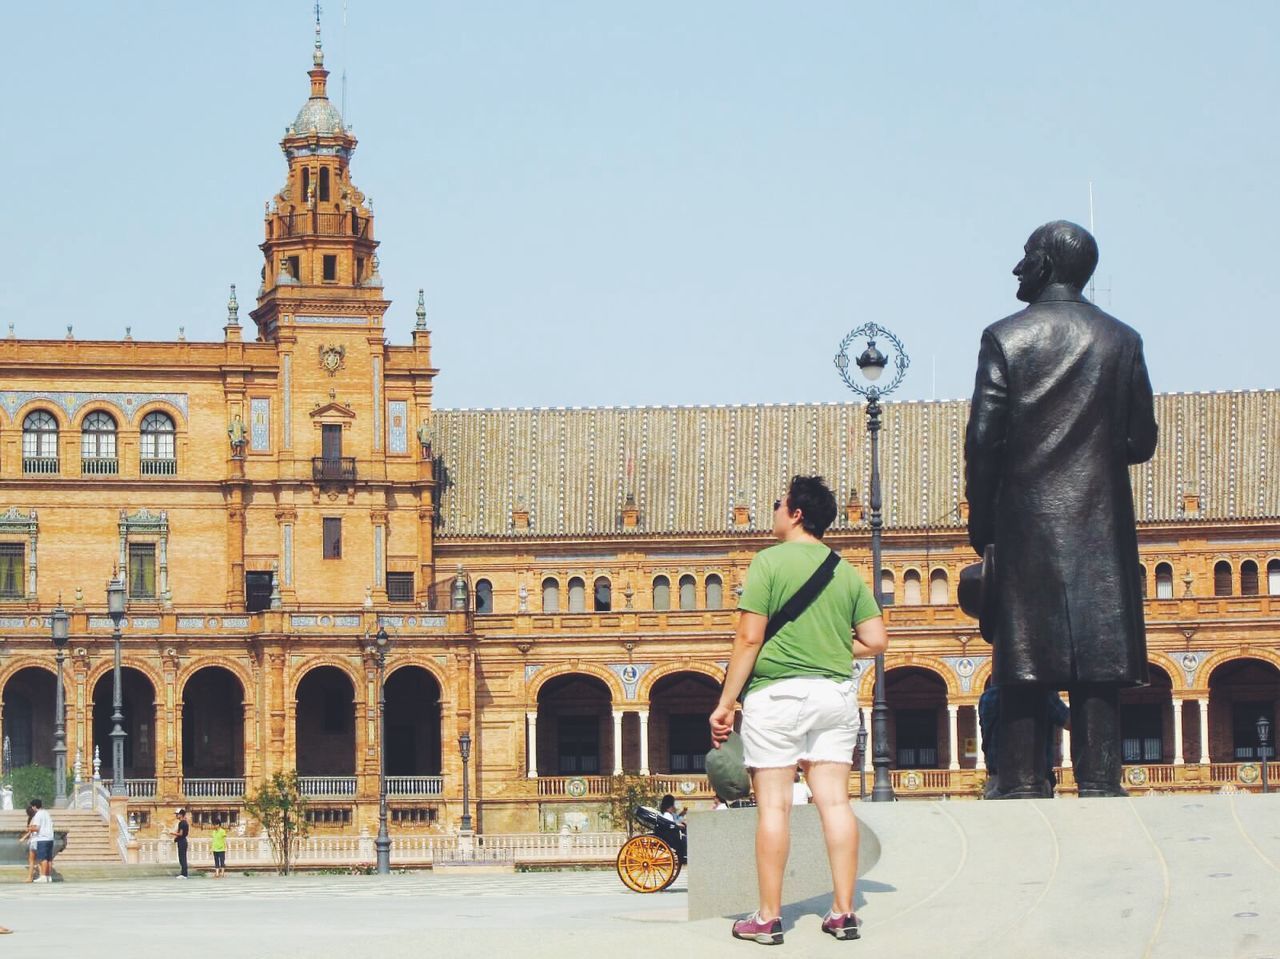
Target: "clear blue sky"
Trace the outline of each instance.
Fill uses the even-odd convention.
[[[347,67],[347,116],[360,140],[352,174],[375,204],[391,342],[407,342],[418,286],[426,287],[440,406],[522,406],[829,401],[847,398],[830,360],[846,329],[872,319],[898,331],[914,360],[902,397],[967,397],[981,328],[1017,308],[1010,271],[1031,228],[1060,216],[1088,224],[1088,181],[1095,185],[1099,304],[1143,332],[1157,390],[1274,387],[1280,336],[1273,293],[1278,195],[1279,3],[1045,3],[695,2],[347,2],[328,0],[323,21],[334,100]],[[313,24],[307,1],[5,3],[4,229],[0,236],[0,330],[11,320],[20,336],[121,337],[127,324],[137,339],[219,339],[228,283],[237,282],[246,314],[259,280],[262,205],[284,182],[278,139],[306,97]]]

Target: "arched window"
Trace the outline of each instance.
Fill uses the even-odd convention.
[[[950,603],[948,578],[945,570],[935,569],[930,576],[930,588],[929,601],[931,605],[945,605]]]
[[[569,599],[568,612],[573,613],[580,613],[585,611],[585,584],[583,579],[579,577],[574,577],[569,580],[568,587],[568,593]]]
[[[327,202],[330,198],[330,170],[326,167],[322,167],[319,172],[319,194],[318,199],[323,202]]]
[[[486,579],[478,579],[475,584],[475,612],[480,615],[493,613],[493,590],[492,583]]]
[[[23,447],[24,473],[58,473],[58,424],[53,415],[44,410],[35,410],[24,419],[23,430]]]
[[[1257,563],[1251,560],[1245,560],[1240,567],[1240,595],[1245,596],[1257,596],[1259,592],[1259,572]]]
[[[696,609],[696,581],[694,577],[686,574],[679,579],[679,601],[681,610],[692,610]]]
[[[148,414],[143,418],[140,429],[140,444],[141,474],[146,475],[174,475],[176,471],[175,430],[173,420],[165,413],[157,411]]]
[[[1230,562],[1220,561],[1215,564],[1214,571],[1214,596],[1232,596],[1232,586],[1233,572]]]
[[[601,576],[596,579],[593,585],[593,610],[600,612],[607,612],[611,610],[611,584],[609,578]]]
[[[1156,568],[1156,599],[1174,599],[1173,586],[1173,571],[1171,565],[1167,563],[1159,563]]]
[[[887,569],[882,571],[881,576],[881,597],[883,606],[891,606],[895,604],[895,581],[893,572]]]
[[[560,601],[559,600],[559,585],[556,579],[549,577],[542,582],[542,611],[545,613],[555,613],[559,612]]]
[[[310,169],[305,166],[302,170],[302,199],[304,203],[309,202],[310,198],[311,182]]]
[[[1274,559],[1268,562],[1267,570],[1268,580],[1268,595],[1280,595],[1280,560]]]
[[[1147,567],[1143,564],[1139,564],[1139,571],[1141,595],[1145,600],[1148,596]]]
[[[661,576],[654,577],[652,590],[653,600],[653,609],[657,611],[665,611],[670,609],[670,586],[669,579],[665,576]]]
[[[82,425],[82,458],[87,459],[116,459],[117,423],[112,416],[102,411],[94,411],[86,417]]]
[[[723,608],[723,585],[721,577],[716,574],[711,574],[707,576],[705,583],[706,601],[706,608],[712,610]]]
[[[922,601],[921,576],[918,571],[912,569],[905,572],[903,578],[903,605],[920,605]]]

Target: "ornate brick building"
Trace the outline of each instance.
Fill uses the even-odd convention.
[[[437,410],[424,308],[406,345],[391,345],[371,211],[350,176],[355,140],[328,98],[318,42],[309,96],[282,142],[288,181],[267,207],[255,338],[245,340],[233,289],[222,341],[153,343],[7,338],[0,348],[0,686],[11,763],[51,762],[54,678],[48,614],[59,601],[73,613],[67,670],[68,746],[86,779],[99,746],[109,778],[112,644],[103,588],[116,568],[125,573],[124,688],[130,809],[145,821],[175,803],[236,813],[243,789],[273,771],[296,769],[304,778],[319,828],[372,829],[377,813],[379,750],[375,632],[388,630],[385,749],[394,829],[455,828],[462,809],[461,734],[471,737],[471,795],[479,827],[490,832],[599,827],[610,773],[649,774],[674,793],[706,799],[699,763],[734,624],[733,606],[752,555],[768,544],[769,505],[793,472],[823,473],[846,503],[829,541],[870,576],[867,527],[858,494],[869,471],[863,408],[853,405],[491,410]],[[1203,790],[1250,783],[1257,773],[1253,721],[1280,699],[1280,482],[1280,391],[1159,396],[1161,442],[1154,461],[1133,470],[1146,584],[1153,685],[1126,694],[1124,737],[1131,785]],[[883,587],[892,598],[888,688],[895,781],[902,795],[977,794],[983,773],[974,708],[990,668],[988,649],[955,604],[954,580],[972,555],[965,542],[962,461],[964,402],[890,404],[883,439],[887,527]]]

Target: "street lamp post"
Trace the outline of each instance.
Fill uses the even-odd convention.
[[[1256,723],[1256,727],[1259,743],[1259,754],[1261,762],[1261,781],[1263,794],[1269,793],[1268,764],[1271,753],[1270,743],[1272,728],[1272,721],[1265,715],[1260,715]]]
[[[68,804],[66,785],[66,756],[67,750],[65,734],[65,706],[63,678],[65,649],[69,635],[69,616],[60,603],[53,611],[51,617],[52,640],[56,650],[57,671],[55,713],[55,726],[53,754],[55,784],[54,789],[54,808],[65,808]]]
[[[379,825],[377,837],[375,841],[376,855],[376,872],[381,875],[388,875],[390,871],[390,855],[391,841],[388,829],[387,792],[386,779],[385,712],[385,663],[389,639],[385,627],[380,626],[375,637],[375,653],[378,671],[379,771]]]
[[[112,621],[114,654],[113,669],[113,712],[111,718],[113,726],[111,736],[113,773],[110,793],[114,797],[127,795],[124,777],[124,742],[127,735],[123,728],[124,718],[122,708],[122,643],[121,624],[125,609],[125,585],[122,572],[116,570],[107,585],[108,613]]]
[[[834,362],[844,383],[854,392],[866,398],[870,447],[869,525],[871,534],[873,593],[878,606],[883,607],[881,557],[882,506],[880,484],[878,434],[881,427],[881,399],[895,390],[901,383],[909,364],[909,359],[901,342],[892,332],[874,323],[867,323],[849,332],[842,341]],[[876,802],[891,801],[895,798],[889,771],[890,762],[887,729],[887,702],[885,694],[885,661],[882,653],[875,656],[875,678],[872,717],[874,779],[871,799]],[[891,360],[876,348],[876,338],[882,336],[897,350],[894,376],[884,385],[878,380]],[[858,339],[865,336],[868,344],[855,362],[867,382],[860,382],[850,377],[848,348]]]
[[[861,721],[861,711],[860,709],[859,728],[856,741],[857,745],[859,785],[859,800],[866,800],[866,782],[865,771],[866,759],[865,755],[867,738],[867,732],[865,724]]]
[[[471,738],[470,733],[464,730],[459,737],[458,741],[462,763],[463,803],[463,809],[460,826],[461,832],[469,834],[473,828],[469,805],[469,787],[468,766],[471,750]]]

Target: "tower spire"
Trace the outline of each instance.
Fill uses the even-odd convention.
[[[313,62],[316,68],[322,68],[324,63],[324,57],[322,48],[321,33],[321,15],[322,9],[319,0],[314,3],[315,19],[315,38],[313,58]]]

